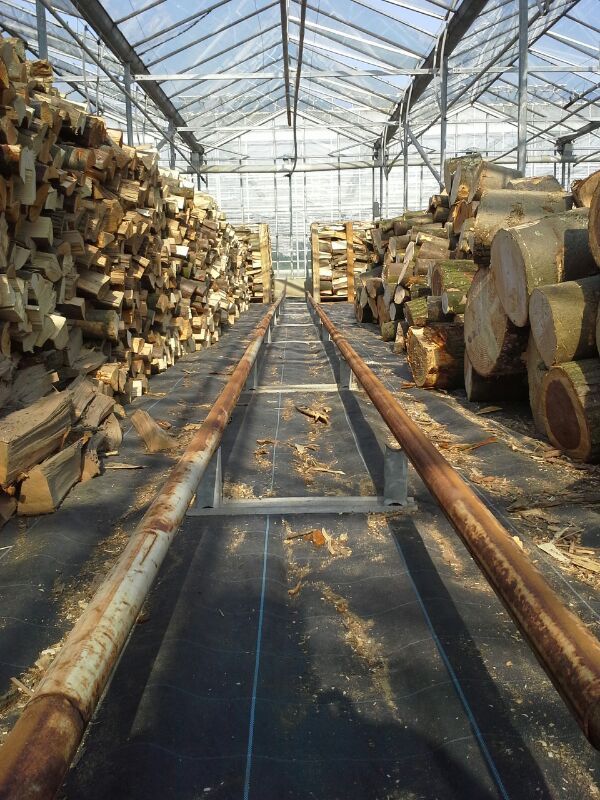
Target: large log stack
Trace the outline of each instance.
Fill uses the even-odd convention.
[[[368,321],[379,321],[384,339],[395,335],[395,351],[406,349],[416,386],[452,388],[464,383],[468,400],[485,402],[518,397],[527,392],[536,428],[571,457],[586,460],[600,460],[600,172],[574,183],[571,192],[564,192],[553,176],[522,177],[514,170],[485,162],[479,155],[447,160],[445,168],[446,191],[432,197],[427,212],[408,212],[400,218],[382,222],[372,234],[383,261],[379,274],[365,274],[357,301],[357,319],[368,309]]]
[[[29,452],[18,437],[45,437],[46,395],[58,390],[69,410],[55,417],[61,423],[41,451],[17,463],[18,472],[4,474],[1,498],[11,497],[22,513],[38,513],[40,508],[52,510],[91,451],[116,438],[114,409],[147,391],[149,375],[164,370],[183,354],[217,342],[221,326],[233,323],[249,302],[244,265],[237,262],[237,236],[212,198],[180,183],[176,173],[158,169],[158,153],[149,147],[125,146],[121,132],[107,129],[103,120],[64,98],[52,87],[52,68],[46,61],[26,62],[21,40],[0,38],[0,414],[9,414],[0,423],[0,442],[8,447],[0,458],[0,471],[12,461],[12,447]],[[73,425],[87,440],[69,449],[66,457],[39,464],[65,442]],[[40,467],[27,485],[28,499],[18,493],[28,470]]]

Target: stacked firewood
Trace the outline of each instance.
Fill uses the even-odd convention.
[[[263,223],[255,224],[236,225],[234,228],[239,244],[236,256],[239,260],[240,265],[245,265],[245,272],[249,283],[250,299],[254,302],[270,303],[274,298],[274,275],[272,263],[272,251],[268,224]]]
[[[72,484],[71,477],[95,472],[93,453],[105,446],[118,446],[121,431],[113,412],[148,389],[148,377],[169,367],[180,356],[216,342],[222,326],[231,324],[247,306],[249,297],[244,264],[232,256],[238,248],[235,232],[210,197],[180,183],[176,174],[158,169],[158,153],[150,148],[125,146],[120,131],[107,129],[103,120],[62,97],[52,86],[52,68],[46,61],[26,62],[21,40],[0,38],[0,406],[5,417],[0,423],[0,506],[29,513],[53,509]]]
[[[313,279],[315,287],[324,300],[346,300],[354,293],[357,276],[371,266],[377,259],[373,256],[372,224],[363,222],[343,222],[324,224],[315,223],[311,226],[312,236],[312,251]]]

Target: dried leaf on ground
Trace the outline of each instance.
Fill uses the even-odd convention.
[[[259,445],[275,444],[275,440],[268,438],[264,439],[257,439],[256,442]]]

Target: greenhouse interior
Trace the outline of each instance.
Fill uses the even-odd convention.
[[[367,800],[592,799],[600,797],[600,204],[600,0],[33,0],[0,0],[0,800]]]

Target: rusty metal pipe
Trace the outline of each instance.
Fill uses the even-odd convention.
[[[506,530],[441,454],[425,434],[409,417],[396,399],[337,330],[321,307],[308,295],[308,299],[345,360],[450,522],[480,569],[514,620],[589,741],[596,749],[600,749],[600,643],[583,622],[566,607]]]
[[[132,535],[129,543],[77,622],[0,750],[0,800],[47,800],[57,793],[83,735],[168,549],[182,521],[200,480],[219,444],[226,426],[260,350],[262,342],[283,298],[283,293],[254,330],[251,341],[205,420]]]

